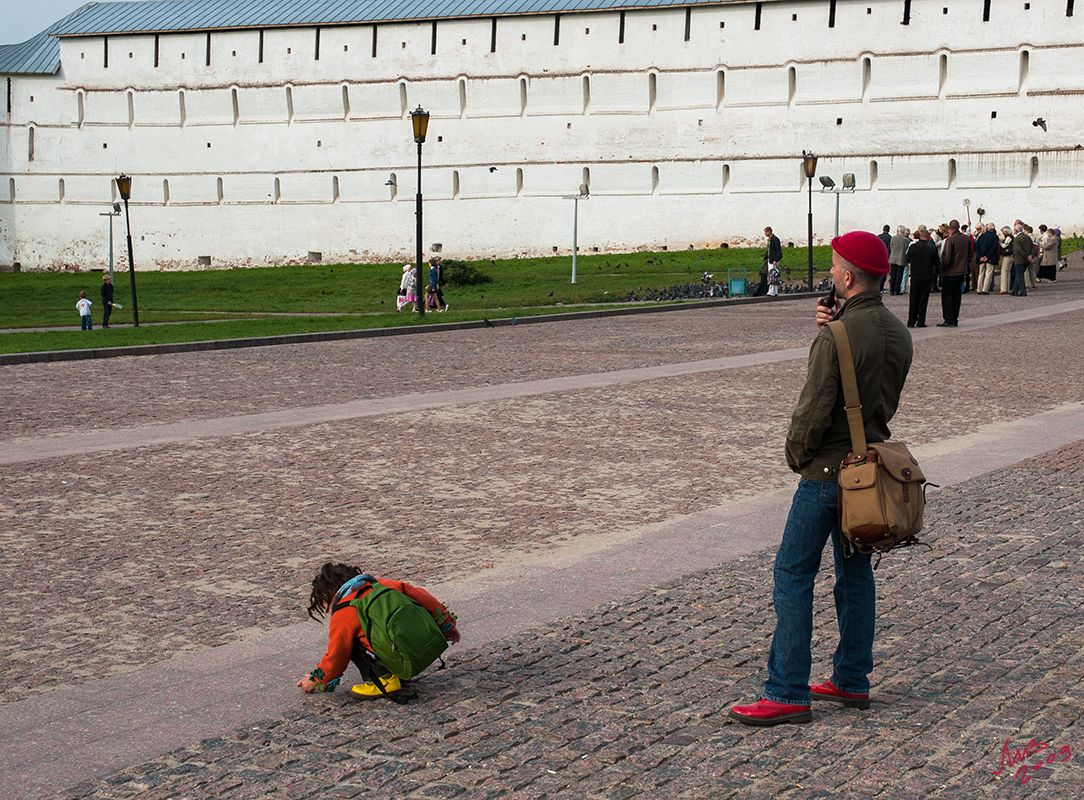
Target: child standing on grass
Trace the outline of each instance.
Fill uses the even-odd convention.
[[[334,691],[349,664],[353,662],[368,682],[353,687],[353,693],[370,698],[397,691],[402,687],[399,677],[385,668],[377,659],[362,627],[357,608],[348,604],[352,600],[365,596],[379,587],[386,587],[401,593],[428,611],[448,643],[455,644],[461,640],[456,625],[456,617],[432,595],[423,589],[401,581],[374,578],[355,567],[327,562],[313,580],[308,613],[315,621],[330,611],[328,648],[320,663],[308,676],[297,681],[296,685],[306,693]],[[374,678],[382,683],[383,691],[374,684]]]
[[[92,323],[91,310],[92,302],[88,300],[86,292],[82,291],[80,294],[80,299],[77,303],[76,307],[80,315],[81,323],[81,330],[92,330]]]

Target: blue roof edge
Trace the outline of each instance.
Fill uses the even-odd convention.
[[[56,31],[96,4],[90,3],[77,9],[27,41],[18,44],[0,45],[0,74],[11,75],[54,75],[60,70],[59,42],[55,35]]]
[[[742,4],[753,0],[120,0],[88,4],[54,25],[50,30],[54,36],[67,37],[284,27],[312,27],[465,18],[530,15],[578,12],[653,9],[669,7]]]
[[[0,74],[13,75],[55,75],[60,69],[59,41],[47,32],[43,32],[23,43],[10,45],[0,45]]]

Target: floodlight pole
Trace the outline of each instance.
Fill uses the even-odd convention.
[[[853,194],[855,190],[854,176],[851,172],[843,175],[843,186],[837,186],[829,177],[822,177],[821,180],[823,187],[820,191],[822,193],[835,193],[836,199],[834,235],[838,238],[839,234],[840,204],[840,195],[843,193]]]
[[[577,281],[578,230],[578,203],[579,199],[589,199],[589,187],[585,184],[581,184],[579,188],[579,194],[572,196],[566,196],[566,199],[573,199],[574,203],[573,251],[572,258],[572,272],[571,283],[576,285]]]
[[[105,216],[109,217],[109,269],[110,279],[113,280],[114,276],[114,246],[113,223],[113,218],[120,214],[119,204],[114,203],[110,212],[104,212],[99,214],[99,216]]]

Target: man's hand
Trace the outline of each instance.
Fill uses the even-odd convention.
[[[818,329],[823,327],[832,321],[841,308],[842,304],[837,297],[834,306],[824,305],[823,298],[818,303],[817,308],[816,325]]]

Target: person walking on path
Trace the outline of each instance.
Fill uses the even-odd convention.
[[[778,271],[778,265],[782,258],[782,251],[780,239],[773,233],[773,229],[769,226],[763,230],[768,243],[764,256],[762,269],[760,275],[760,282],[754,296],[763,296],[768,293],[771,273],[773,267]]]
[[[114,287],[112,281],[112,276],[107,273],[103,276],[103,283],[100,290],[103,306],[103,313],[102,328],[108,328],[111,314],[113,307]]]
[[[443,277],[443,269],[441,257],[435,257],[430,262],[430,268],[428,272],[428,285],[433,288],[436,299],[437,309],[442,312],[447,310],[447,304],[442,293]]]
[[[398,298],[398,306],[397,311],[401,311],[404,306],[408,303],[412,304],[412,311],[417,311],[417,287],[416,270],[409,264],[404,264],[399,293]]]
[[[931,289],[936,281],[940,263],[940,258],[927,228],[923,224],[917,231],[919,239],[910,246],[907,253],[907,258],[910,271],[910,280],[909,305],[907,327],[926,327],[926,316]]]
[[[816,324],[821,328],[810,349],[807,377],[790,423],[785,449],[788,464],[800,477],[775,561],[773,597],[777,620],[768,659],[768,675],[761,698],[752,704],[733,706],[728,717],[747,725],[811,722],[811,698],[861,708],[869,708],[869,674],[873,668],[876,589],[870,555],[851,550],[840,537],[837,506],[838,468],[851,446],[835,340],[826,323],[839,318],[846,326],[853,353],[867,441],[880,443],[890,437],[888,425],[897,408],[913,355],[911,336],[904,324],[884,306],[878,287],[880,277],[889,272],[888,253],[874,234],[856,230],[832,240],[832,273],[838,299],[834,307],[818,305]],[[813,591],[824,547],[831,538],[836,578],[834,595],[840,635],[830,680],[810,688]]]
[[[969,237],[961,232],[959,220],[954,219],[949,222],[949,234],[944,243],[942,250],[942,289],[941,298],[944,321],[938,327],[958,327],[963,283],[968,279],[973,251]]]
[[[80,294],[80,300],[75,304],[80,316],[81,330],[92,330],[92,319],[91,312],[92,302],[88,300],[86,292],[82,291]]]

